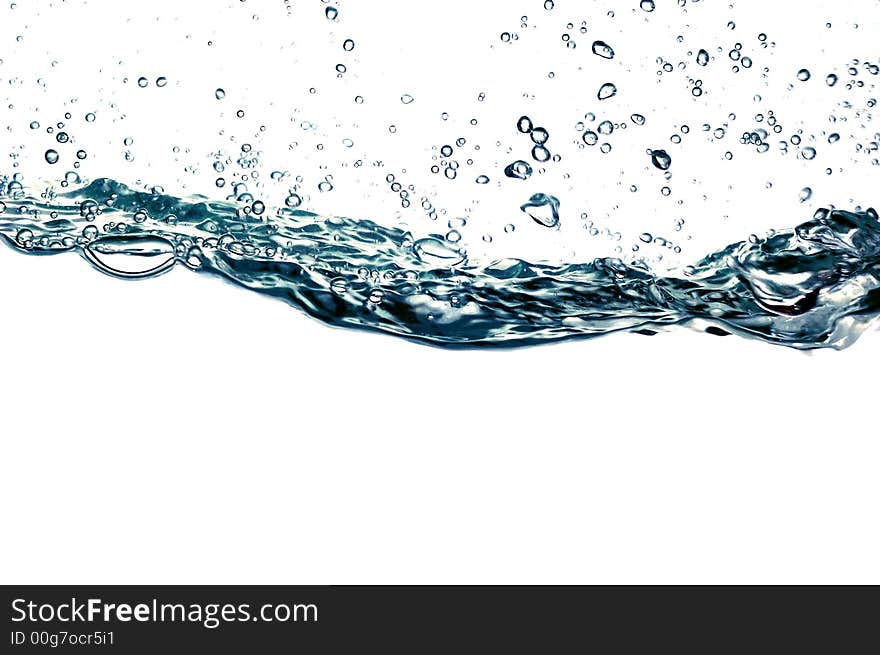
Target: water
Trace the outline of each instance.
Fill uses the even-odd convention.
[[[774,27],[762,18],[749,33],[747,12],[682,1],[677,7],[635,1],[616,12],[562,2],[523,2],[523,11],[491,12],[459,28],[465,60],[484,62],[488,77],[465,66],[455,67],[460,79],[445,86],[435,75],[403,74],[410,60],[382,59],[384,42],[367,9],[346,3],[278,3],[273,9],[237,1],[222,11],[256,50],[291,67],[284,79],[303,86],[295,92],[255,80],[255,67],[229,72],[230,55],[186,73],[173,48],[196,47],[188,30],[169,48],[171,59],[156,65],[138,58],[138,72],[87,68],[88,56],[55,48],[77,64],[56,75],[42,72],[43,55],[13,50],[0,72],[11,81],[5,90],[9,121],[0,143],[9,157],[0,165],[0,234],[7,245],[22,254],[77,253],[96,270],[126,280],[151,278],[177,268],[217,277],[283,301],[329,324],[380,331],[444,347],[520,346],[626,330],[648,335],[678,325],[804,349],[848,346],[880,316],[880,219],[870,208],[880,139],[872,123],[879,69],[875,52],[857,51],[880,13],[873,5],[852,9],[861,20],[836,29],[818,9],[801,29],[823,36],[842,30],[837,51],[828,44],[822,59],[804,33],[785,50],[775,42]],[[54,11],[28,15],[29,8],[10,6],[2,24],[22,32],[21,48],[42,36],[31,32],[31,23],[48,30]],[[119,24],[114,56],[127,66],[127,41],[147,36],[155,8],[127,35]],[[289,42],[288,33],[316,41],[294,46],[290,60],[272,48]],[[92,5],[75,3],[63,9],[86,22]],[[297,57],[298,48],[326,52],[326,57]],[[203,39],[202,48],[215,53],[223,40]],[[17,71],[36,66],[32,80]],[[266,21],[278,21],[277,41]]]
[[[368,221],[324,216],[300,210],[279,209],[271,221],[241,212],[237,204],[134,191],[116,181],[101,179],[46,200],[29,197],[7,198],[0,220],[0,233],[11,247],[30,254],[78,253],[102,273],[132,279],[156,276],[178,266],[223,278],[257,292],[280,298],[321,320],[336,325],[377,330],[445,346],[514,346],[628,330],[650,334],[665,326],[689,323],[717,334],[733,333],[800,348],[848,346],[880,312],[880,220],[875,212],[821,211],[812,219],[772,237],[737,243],[706,257],[675,276],[661,277],[612,257],[588,263],[548,266],[508,258],[484,264],[470,262],[441,235],[415,240],[411,234]],[[532,198],[532,209],[554,204],[550,197]]]

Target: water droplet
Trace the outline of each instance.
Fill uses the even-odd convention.
[[[598,135],[593,130],[588,130],[583,133],[582,138],[585,144],[589,146],[595,146],[598,142]]]
[[[593,41],[592,48],[593,53],[598,56],[609,60],[614,58],[615,54],[610,45],[601,40]]]
[[[527,133],[531,132],[533,128],[533,124],[531,120],[528,116],[521,116],[517,122],[517,128],[519,132],[523,133]]]
[[[800,69],[797,74],[797,79],[801,81],[807,81],[810,79],[811,75],[810,71],[806,69]]]
[[[708,65],[710,58],[709,53],[704,49],[700,49],[697,55],[697,59],[696,60],[699,65],[704,67]]]
[[[343,48],[346,52],[350,52],[354,49],[355,45],[354,41],[351,39],[346,39],[343,44]]]
[[[451,267],[459,264],[465,260],[465,254],[444,242],[432,237],[416,240],[412,247],[414,253],[419,260],[427,264],[435,266]]]
[[[559,200],[554,196],[541,193],[538,193],[531,196],[528,202],[521,206],[521,210],[531,217],[534,221],[546,227],[556,227],[559,223]]]
[[[16,235],[16,241],[19,245],[23,247],[28,248],[32,247],[33,243],[34,233],[29,229],[24,228],[18,231]]]
[[[826,78],[826,83],[829,87],[833,87],[837,84],[839,77],[835,74],[829,74]]]
[[[226,95],[225,90],[221,88],[217,88],[215,91],[215,98],[219,100],[221,100],[226,97],[224,96]]]
[[[807,147],[803,148],[801,153],[803,158],[806,160],[813,160],[816,156],[816,150],[812,147]]]
[[[631,117],[632,122],[636,125],[641,126],[645,124],[646,120],[644,116],[640,114],[632,114]]]
[[[295,208],[299,207],[302,203],[302,198],[296,193],[292,193],[286,198],[285,202],[286,206],[291,208]]]
[[[484,175],[479,175],[476,179],[476,183],[482,185],[483,185],[487,184],[490,180],[488,176]]]
[[[94,113],[90,112],[85,115],[85,120],[88,122],[93,122],[96,120],[96,116]]]
[[[655,4],[654,0],[641,0],[640,4],[640,8],[644,11],[648,13],[653,12],[655,8]]]
[[[167,82],[167,78],[163,76],[161,76],[156,79],[156,86],[161,88],[162,87],[166,86]]]
[[[551,157],[551,153],[545,146],[541,145],[535,145],[532,150],[532,156],[534,160],[543,163],[549,161]]]
[[[336,20],[338,13],[338,8],[331,6],[325,7],[325,15],[328,20]]]
[[[615,96],[617,94],[617,90],[616,86],[612,83],[604,83],[600,88],[598,92],[597,96],[600,101],[608,99]]]
[[[549,133],[545,128],[541,127],[536,127],[532,129],[530,135],[533,143],[541,145],[545,144],[549,138]]]
[[[653,165],[660,170],[665,171],[670,168],[672,161],[671,156],[664,150],[651,150],[651,160]]]
[[[808,201],[812,196],[813,192],[810,187],[804,187],[799,193],[799,199],[801,203]]]
[[[137,83],[139,87],[144,88],[148,85],[148,81],[146,77],[140,77],[137,81]]]
[[[405,94],[401,96],[401,102],[406,105],[410,104],[415,100],[412,96],[408,94]]]
[[[49,164],[53,164],[57,163],[59,159],[59,155],[57,151],[53,149],[48,149],[45,153],[45,159]]]
[[[104,273],[117,277],[132,279],[150,277],[163,273],[171,269],[175,263],[174,254],[174,245],[165,238],[153,235],[132,234],[103,236],[91,242],[83,251],[87,260]]]
[[[510,178],[524,180],[529,178],[532,174],[533,170],[530,164],[522,160],[517,160],[507,166],[504,170],[505,175]]]

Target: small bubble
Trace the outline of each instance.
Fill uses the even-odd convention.
[[[217,88],[215,91],[215,98],[219,100],[221,100],[226,97],[224,96],[226,95],[225,90],[221,88]]]
[[[807,202],[812,196],[813,192],[810,187],[804,187],[799,193],[799,199],[801,203]]]
[[[839,77],[835,74],[829,74],[826,78],[826,83],[829,87],[833,87],[837,84]]]
[[[517,128],[519,132],[523,133],[527,133],[531,132],[533,128],[533,124],[531,120],[528,116],[521,116],[517,122]]]
[[[636,125],[641,126],[645,124],[646,120],[644,116],[640,114],[631,114],[631,121]]]
[[[600,101],[608,99],[613,97],[617,94],[617,90],[616,86],[612,83],[604,83],[600,88],[597,94],[597,96]]]
[[[812,147],[805,147],[802,151],[802,157],[806,160],[813,160],[816,156],[816,150]]]
[[[87,151],[81,149],[77,151],[76,156],[79,160],[83,160],[87,158]]]
[[[161,76],[156,79],[156,86],[161,88],[162,87],[166,86],[167,82],[167,78],[163,76]]]
[[[343,44],[343,48],[346,52],[350,52],[354,49],[355,45],[354,41],[351,39],[346,39]]]
[[[327,19],[332,21],[337,19],[338,13],[338,8],[331,6],[325,7],[325,15]]]
[[[484,175],[481,175],[476,178],[476,183],[482,185],[483,185],[487,184],[490,180],[488,176]]]
[[[94,113],[90,112],[85,115],[85,120],[88,122],[93,122],[96,120],[96,116]]]
[[[543,163],[549,161],[551,157],[551,153],[545,146],[541,145],[535,145],[532,150],[532,156],[534,160]]]
[[[532,130],[530,135],[533,143],[541,145],[547,142],[549,138],[549,133],[545,128],[541,127],[536,127]]]
[[[810,71],[806,69],[800,69],[797,74],[797,79],[801,81],[807,81],[810,79],[811,75]]]
[[[521,160],[517,160],[506,167],[504,171],[505,175],[510,178],[523,180],[527,179],[532,175],[533,169],[529,163]]]
[[[16,237],[16,241],[19,245],[23,247],[28,248],[32,247],[33,243],[34,234],[31,230],[27,229],[22,229],[17,232]]]
[[[559,200],[554,196],[541,193],[538,193],[531,196],[530,200],[521,206],[521,210],[528,215],[536,222],[541,225],[547,227],[556,227],[559,223]]]
[[[137,82],[137,83],[139,87],[144,88],[148,85],[148,79],[145,77],[140,77]]]
[[[69,135],[65,132],[58,132],[56,136],[56,141],[60,143],[65,143],[69,141]]]
[[[296,193],[291,193],[285,201],[286,205],[291,208],[295,208],[299,207],[302,203],[302,198]]]
[[[704,49],[700,49],[697,55],[697,59],[696,60],[699,65],[704,67],[708,65],[710,58],[709,53]]]
[[[593,41],[592,48],[593,53],[598,56],[609,60],[614,58],[615,54],[613,49],[608,44],[601,40]]]
[[[53,164],[57,163],[59,159],[59,155],[57,151],[53,149],[48,149],[45,153],[45,159],[49,164]]]
[[[650,152],[652,164],[660,170],[665,171],[670,168],[672,161],[671,156],[664,150],[653,150]]]
[[[411,104],[414,100],[414,98],[409,94],[405,94],[401,96],[401,102],[406,105]]]
[[[640,4],[640,8],[644,11],[648,13],[653,12],[655,8],[655,4],[654,0],[641,0]]]

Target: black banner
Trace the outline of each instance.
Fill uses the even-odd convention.
[[[730,647],[750,652],[790,652],[795,646],[828,652],[863,652],[867,646],[876,651],[876,619],[880,598],[877,588],[796,587],[288,587],[211,586],[207,587],[119,586],[0,587],[5,629],[0,652],[20,653],[68,650],[97,653],[226,652],[249,653],[423,652],[441,649],[450,652],[564,652],[598,650],[602,652],[643,652],[660,648],[707,653]]]

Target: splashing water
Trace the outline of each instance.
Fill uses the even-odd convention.
[[[388,92],[386,123],[368,128],[360,107],[378,101],[368,91],[370,33],[358,30],[355,6],[283,3],[286,15],[318,16],[302,30],[329,30],[327,44],[336,59],[328,73],[348,97],[346,109],[325,122],[307,98],[321,94],[317,81],[288,119],[294,134],[280,153],[263,134],[281,128],[269,118],[250,133],[233,129],[253,111],[233,79],[208,81],[201,95],[219,111],[219,134],[236,147],[172,146],[172,159],[186,170],[172,193],[144,181],[163,156],[135,129],[116,132],[129,118],[116,99],[73,115],[79,96],[34,113],[27,88],[15,78],[6,93],[15,118],[3,138],[10,170],[0,170],[0,237],[18,252],[38,255],[75,252],[104,274],[130,280],[154,277],[177,267],[215,276],[284,301],[329,324],[374,330],[447,347],[526,345],[628,330],[650,335],[672,325],[688,325],[717,335],[736,334],[801,349],[848,346],[880,316],[880,218],[852,198],[871,191],[864,171],[876,168],[879,136],[869,131],[879,64],[857,57],[817,74],[799,65],[781,66],[779,91],[771,88],[776,44],[763,30],[747,41],[731,34],[738,26],[700,3],[682,1],[678,18],[666,7],[634,0],[630,11],[574,18],[558,3],[539,2],[533,16],[515,14],[520,28],[495,32],[488,47],[501,70],[524,61],[515,49],[531,38],[539,64],[553,66],[541,93],[511,103],[509,89],[486,89],[455,118],[431,104],[431,89],[409,76]],[[770,232],[720,239],[738,229],[725,210],[746,189],[755,197],[751,220],[772,218]],[[172,93],[187,83],[166,71],[112,78],[133,94]],[[749,114],[745,129],[735,129],[736,113],[726,106],[728,77],[749,74],[754,65],[763,67],[761,81],[747,81]],[[810,86],[834,94],[828,129],[794,115]],[[660,103],[648,108],[635,92],[656,72],[650,91],[683,100],[682,120],[669,121]],[[721,33],[696,28],[667,42],[669,20],[688,27],[699,11],[700,20],[719,23]],[[424,149],[388,151],[403,164],[392,164],[376,153],[401,134]],[[630,29],[657,35],[663,54],[625,36]],[[793,187],[768,178],[779,170],[792,170]],[[504,98],[493,113],[479,114],[494,94]],[[279,103],[254,103],[254,112],[269,115]],[[439,120],[444,127],[435,134],[415,127]],[[834,207],[832,193],[847,201],[848,211]],[[11,6],[8,25],[24,10]],[[566,75],[572,84],[552,87]]]
[[[280,209],[271,223],[237,212],[237,205],[134,191],[112,180],[101,179],[48,201],[24,197],[5,203],[0,232],[10,246],[27,253],[46,254],[76,251],[103,273],[129,279],[156,276],[179,264],[196,271],[217,275],[250,289],[280,298],[331,324],[380,330],[415,339],[448,346],[520,345],[627,330],[652,331],[666,325],[693,322],[721,335],[730,332],[802,348],[849,345],[880,312],[880,219],[875,212],[820,211],[811,221],[767,239],[734,244],[684,270],[681,277],[660,277],[611,257],[584,264],[549,267],[506,258],[483,266],[472,263],[440,236],[414,240],[411,234],[370,222],[323,216],[300,210]],[[100,234],[92,223],[97,214],[107,227]],[[542,198],[531,202],[543,206],[551,200]]]

